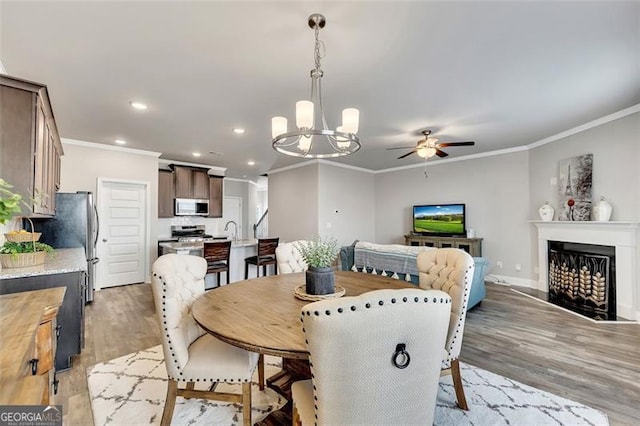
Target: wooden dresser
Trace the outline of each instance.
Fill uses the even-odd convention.
[[[0,296],[0,338],[2,342],[0,349],[0,405],[53,405],[53,396],[57,388],[54,366],[57,335],[56,316],[63,300],[66,289],[62,287],[16,293]]]

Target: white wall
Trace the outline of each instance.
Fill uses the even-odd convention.
[[[157,256],[157,238],[158,232],[157,209],[158,177],[158,160],[157,155],[141,151],[121,149],[113,150],[108,146],[83,142],[80,146],[73,141],[62,138],[64,154],[61,161],[61,192],[89,191],[96,193],[98,177],[105,178],[127,179],[148,182],[150,193],[150,211],[151,221],[149,230],[150,234],[150,245],[148,250],[150,262],[149,268]]]
[[[242,214],[241,233],[239,233],[238,238],[247,238],[252,234],[252,230],[249,225],[250,219],[249,214],[250,210],[249,189],[249,182],[245,180],[241,180],[229,178],[224,178],[224,197],[238,197],[242,199]],[[222,224],[223,228],[226,222],[226,218]]]
[[[412,206],[422,204],[466,203],[467,229],[474,229],[476,237],[483,238],[482,244],[483,256],[494,265],[499,259],[504,265],[503,269],[494,269],[492,273],[527,279],[531,277],[531,252],[528,218],[529,210],[528,179],[528,155],[526,151],[442,164],[427,163],[427,179],[423,167],[375,174],[375,240],[379,243],[405,243],[403,236],[411,231]],[[522,265],[522,271],[516,271],[516,264]]]
[[[302,167],[270,173],[268,179],[269,237],[279,237],[281,242],[291,241],[311,238],[318,233],[318,201],[319,197],[318,164],[311,164]]]
[[[318,234],[323,235],[329,235],[335,237],[340,245],[348,245],[357,239],[363,241],[375,241],[375,189],[373,173],[362,171],[321,163],[318,168],[319,187],[318,210]]]

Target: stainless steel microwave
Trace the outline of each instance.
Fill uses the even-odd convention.
[[[209,200],[199,199],[189,199],[175,198],[175,216],[209,216]]]

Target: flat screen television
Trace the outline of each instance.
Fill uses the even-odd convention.
[[[417,234],[436,236],[466,236],[466,225],[465,204],[441,204],[439,205],[414,205],[412,217],[413,232]]]

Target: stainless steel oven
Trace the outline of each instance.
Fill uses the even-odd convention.
[[[175,198],[175,216],[209,216],[209,201],[204,199],[189,199]]]

